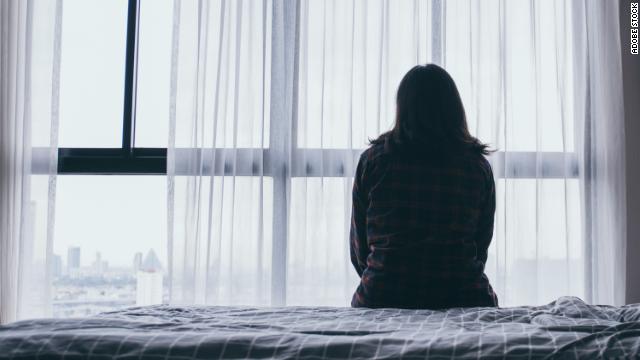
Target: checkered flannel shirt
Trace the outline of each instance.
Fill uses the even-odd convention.
[[[354,180],[350,246],[351,260],[361,280],[352,299],[352,307],[439,308],[484,306],[498,306],[498,300],[484,271],[488,248],[492,238],[495,207],[495,185],[490,165],[483,155],[468,152],[444,156],[413,148],[403,148],[388,141],[382,144],[373,145],[361,155]]]

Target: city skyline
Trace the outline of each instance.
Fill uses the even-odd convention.
[[[58,268],[67,270],[71,268],[95,268],[97,261],[101,261],[108,266],[105,267],[118,269],[131,268],[134,272],[138,270],[143,263],[143,261],[151,252],[159,264],[161,269],[163,270],[162,261],[158,255],[155,248],[149,248],[146,252],[138,251],[134,251],[131,255],[131,261],[127,264],[120,262],[112,263],[110,259],[103,256],[103,252],[99,251],[93,253],[93,256],[87,256],[82,250],[82,246],[75,245],[71,245],[67,248],[66,255],[64,258],[61,254],[54,252],[52,255],[54,278]],[[69,262],[69,258],[73,258],[71,262]]]
[[[67,317],[86,316],[125,307],[158,304],[165,302],[168,294],[165,288],[165,275],[163,265],[153,248],[148,249],[146,254],[135,252],[129,256],[131,260],[127,266],[110,266],[107,258],[103,257],[100,251],[93,254],[84,254],[81,246],[72,245],[67,248],[66,262],[62,260],[62,256],[53,253],[53,288],[52,301],[54,317]],[[83,258],[85,263],[92,258],[89,266],[83,266]]]

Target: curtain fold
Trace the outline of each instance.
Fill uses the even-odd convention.
[[[590,283],[586,297],[595,303],[618,304],[625,303],[626,261],[626,193],[624,115],[622,80],[621,49],[619,31],[618,2],[603,2],[588,0],[574,3],[573,8],[576,20],[574,27],[577,37],[573,45],[581,56],[575,57],[575,70],[579,75],[575,99],[576,117],[582,120],[576,128],[579,143],[577,152],[582,166],[581,190],[585,205],[582,210],[582,217]]]
[[[169,204],[170,299],[176,303],[276,305],[347,305],[359,279],[349,264],[348,239],[352,177],[359,154],[366,148],[368,140],[389,129],[394,121],[396,88],[403,75],[414,65],[435,62],[449,71],[460,88],[471,132],[497,150],[490,158],[496,178],[497,198],[496,227],[485,269],[503,305],[540,304],[564,295],[575,295],[597,303],[619,303],[624,290],[624,181],[621,140],[622,136],[620,54],[616,4],[592,1],[523,2],[456,0],[354,0],[174,1],[171,131],[168,150]]]
[[[1,50],[0,57],[0,82],[1,90],[0,125],[0,323],[4,324],[19,319],[50,315],[51,293],[50,259],[52,238],[57,150],[57,97],[61,10],[61,3],[35,0],[23,1],[3,1],[0,5]]]

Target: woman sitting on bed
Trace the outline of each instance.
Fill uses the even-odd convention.
[[[484,156],[489,153],[488,146],[469,134],[463,105],[455,83],[445,70],[433,64],[413,67],[403,78],[398,88],[395,125],[392,130],[379,136],[361,156],[356,171],[353,190],[353,205],[350,240],[351,260],[361,280],[352,300],[352,307],[439,308],[491,306],[498,306],[498,300],[484,271],[488,247],[492,239],[495,207],[494,179],[490,165]]]

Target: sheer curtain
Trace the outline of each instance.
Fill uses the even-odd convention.
[[[626,264],[626,193],[624,117],[620,38],[616,29],[619,29],[618,2],[585,1],[574,4],[573,10],[576,14],[574,46],[581,48],[578,57],[574,58],[577,76],[575,101],[577,124],[577,151],[582,169],[580,178],[583,201],[582,216],[584,241],[588,244],[586,254],[588,267],[587,298],[596,303],[624,304],[625,298]]]
[[[60,1],[10,1],[0,2],[0,85],[1,89],[0,116],[0,324],[24,318],[45,316],[49,314],[50,259],[53,219],[53,201],[55,192],[57,108],[57,96],[59,55]]]
[[[525,2],[454,0],[377,1],[359,0],[174,1],[169,148],[168,146],[170,299],[176,303],[278,305],[347,305],[358,280],[348,260],[348,235],[352,178],[358,155],[367,145],[367,140],[390,128],[394,119],[396,86],[412,65],[434,62],[449,70],[460,88],[472,133],[498,150],[490,159],[496,176],[498,204],[495,232],[486,269],[503,305],[544,303],[563,295],[574,295],[599,303],[620,303],[623,295],[624,205],[621,141],[622,127],[617,5],[612,2],[531,1]]]

